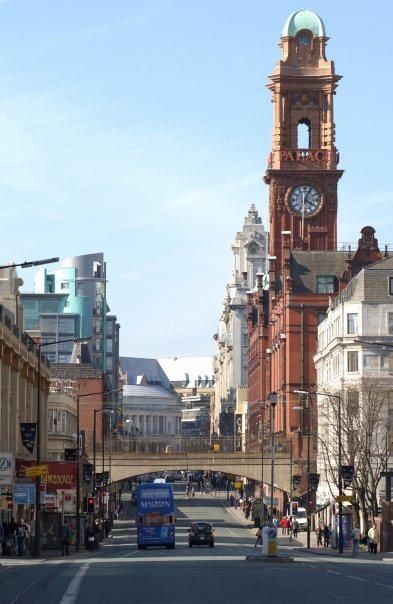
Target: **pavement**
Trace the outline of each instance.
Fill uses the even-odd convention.
[[[104,542],[98,551],[93,553],[72,554],[69,558],[54,557],[40,560],[29,558],[0,559],[4,565],[0,570],[0,604],[97,604],[108,601],[137,602],[141,604],[222,604],[238,604],[242,601],[307,604],[341,602],[371,603],[393,601],[393,576],[391,564],[382,560],[364,557],[357,559],[335,555],[315,555],[310,551],[304,551],[303,533],[298,541],[290,543],[287,536],[279,536],[279,552],[294,557],[293,564],[260,564],[257,557],[262,548],[254,548],[256,530],[240,511],[228,508],[224,497],[199,496],[187,498],[181,485],[176,485],[176,549],[154,548],[138,551],[136,545],[135,507],[129,506],[126,519],[116,522],[113,532],[113,539]],[[212,522],[215,528],[216,548],[188,547],[188,528],[194,520],[204,520]],[[249,555],[255,556],[256,562],[246,562]]]
[[[337,549],[332,547],[326,548],[317,546],[317,541],[315,532],[311,532],[310,539],[310,549],[306,548],[307,538],[307,533],[304,531],[299,532],[297,539],[289,540],[289,535],[281,535],[281,529],[278,530],[278,548],[288,548],[309,554],[328,557],[345,558],[354,559],[352,553],[352,549],[348,549],[344,550],[343,554],[340,554]],[[390,563],[393,563],[393,552],[379,552],[375,555],[371,555],[367,550],[366,546],[361,545],[359,549],[359,554],[357,559],[372,560],[377,560]],[[256,530],[252,521],[246,519],[242,509],[228,506],[226,501],[221,504],[226,508],[228,513],[234,517],[242,524],[255,534]]]

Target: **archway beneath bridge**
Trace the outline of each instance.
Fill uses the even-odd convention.
[[[111,482],[117,482],[141,475],[155,472],[189,470],[215,471],[238,476],[257,481],[261,481],[263,472],[263,482],[269,485],[271,478],[271,460],[264,458],[262,463],[261,453],[227,453],[205,452],[201,453],[189,452],[181,453],[156,454],[134,453],[120,453],[112,454],[110,462],[111,474]],[[278,452],[275,457],[274,470],[274,483],[277,489],[290,493],[290,487],[292,471],[292,461],[288,454]],[[102,460],[98,460],[96,464],[96,472],[102,472]],[[104,469],[108,470],[110,460],[106,459]]]

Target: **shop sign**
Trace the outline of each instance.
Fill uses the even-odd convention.
[[[12,485],[14,480],[14,454],[9,452],[0,452],[0,485]]]
[[[45,485],[47,492],[54,492],[57,490],[66,489],[72,489],[76,487],[76,462],[45,462],[48,471],[47,475],[41,477],[41,483]],[[19,479],[25,477],[26,469],[36,464],[31,460],[24,460],[16,459],[16,474]]]
[[[242,414],[235,414],[235,448],[236,452],[241,452],[242,450],[242,441],[243,423],[243,419]]]

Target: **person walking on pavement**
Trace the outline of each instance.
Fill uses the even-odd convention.
[[[378,542],[378,536],[376,527],[374,523],[373,523],[368,532],[369,544],[370,549],[370,553],[375,555],[377,554]]]
[[[104,523],[104,527],[105,537],[108,538],[110,534],[111,528],[111,524],[109,520],[110,519],[105,519]]]
[[[28,532],[28,528],[27,526],[21,518],[18,522],[16,530],[17,545],[18,555],[21,556],[24,554],[25,548],[25,543],[27,538]]]
[[[293,533],[293,537],[296,539],[298,535],[299,528],[299,524],[296,518],[293,520],[292,527]]]
[[[329,546],[330,539],[331,533],[329,526],[325,524],[323,531],[324,547],[324,548],[328,548]]]
[[[60,537],[61,551],[61,555],[64,556],[64,555],[69,556],[70,531],[70,528],[68,524],[66,518],[60,526]]]
[[[282,516],[284,517],[282,518],[280,524],[282,528],[282,535],[285,535],[287,532],[288,524],[288,520],[286,516]]]
[[[355,524],[353,528],[351,534],[353,542],[353,549],[352,553],[353,557],[358,557],[359,549],[359,544],[361,535],[360,530]]]
[[[262,529],[263,528],[259,527],[255,535],[257,538],[256,542],[254,546],[256,548],[260,543],[262,546]]]
[[[95,543],[95,534],[96,532],[93,524],[90,524],[87,528],[86,534],[86,538],[87,548],[89,552],[93,552]]]
[[[319,525],[316,530],[317,540],[317,547],[322,547],[323,531],[323,527],[320,525]]]

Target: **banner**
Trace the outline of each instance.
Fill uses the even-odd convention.
[[[341,474],[343,482],[344,489],[349,488],[352,484],[354,472],[354,466],[350,466],[344,465],[346,466],[341,466]]]
[[[295,497],[299,496],[300,494],[300,489],[301,475],[293,475],[292,478],[292,496]]]
[[[87,483],[88,485],[91,482],[93,473],[93,465],[91,464],[84,464],[83,467],[83,481]]]
[[[316,491],[318,488],[319,483],[320,475],[319,473],[310,473],[310,487],[311,491]]]
[[[236,414],[235,417],[235,451],[237,452],[241,452],[242,450],[242,442],[243,422],[243,418],[242,414]]]
[[[0,452],[0,485],[12,485],[14,480],[14,454],[10,452]]]
[[[64,457],[65,461],[69,462],[78,460],[77,459],[77,449],[75,448],[65,448],[64,451]]]
[[[31,453],[33,453],[36,435],[36,423],[20,423],[21,440],[24,447]]]
[[[109,481],[109,471],[105,471],[102,473],[96,473],[96,487],[100,487],[107,486]]]

